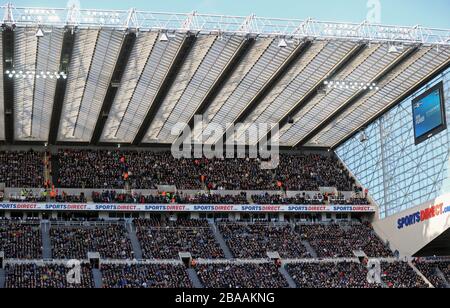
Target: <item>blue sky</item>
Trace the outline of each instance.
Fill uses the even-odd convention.
[[[202,13],[212,13],[232,15],[249,15],[253,13],[259,16],[265,17],[294,18],[305,19],[309,17],[319,20],[331,21],[360,22],[366,19],[369,10],[367,2],[380,2],[380,21],[385,24],[413,26],[419,24],[425,26],[450,29],[450,0],[269,0],[149,0],[128,0],[124,1],[90,0],[79,0],[82,8],[115,9],[126,9],[133,7],[144,10],[174,12],[189,12],[195,10]],[[69,0],[10,0],[17,6],[65,7]]]

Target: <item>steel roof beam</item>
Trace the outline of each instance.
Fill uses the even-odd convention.
[[[49,144],[56,144],[60,123],[63,106],[68,80],[63,78],[58,78],[54,98],[53,109],[51,118],[49,134],[48,141]],[[64,35],[61,53],[60,64],[60,72],[64,72],[68,74],[73,51],[74,44],[75,38],[75,34],[74,30],[70,28],[66,28]]]
[[[4,74],[3,83],[4,106],[5,140],[6,144],[12,144],[14,140],[14,78],[9,78],[5,73],[7,70],[12,71],[14,68],[14,41],[15,37],[13,28],[5,25],[3,25],[2,37],[3,41],[3,59],[2,59],[5,72],[0,72],[2,74]]]

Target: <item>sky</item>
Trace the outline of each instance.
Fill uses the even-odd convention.
[[[202,13],[247,16],[253,14],[262,17],[289,18],[305,19],[310,17],[317,20],[327,21],[360,22],[367,19],[376,21],[385,24],[411,26],[420,25],[428,27],[450,29],[450,0],[157,0],[128,0],[124,1],[110,0],[10,0],[17,7],[66,7],[69,1],[80,1],[81,8],[92,9],[128,9],[132,7],[142,10],[184,13],[195,11]]]

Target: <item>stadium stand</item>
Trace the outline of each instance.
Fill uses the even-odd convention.
[[[247,193],[243,192],[237,195],[226,195],[210,194],[206,193],[189,196],[180,196],[176,198],[176,202],[182,204],[248,204],[249,202],[247,198]]]
[[[224,195],[205,193],[199,193],[190,195],[186,195],[181,192],[180,194],[174,193],[167,193],[156,195],[145,195],[138,193],[131,194],[121,193],[111,190],[107,190],[102,192],[92,192],[92,200],[96,203],[112,203],[143,204],[167,204],[171,203],[186,204],[247,204],[249,203],[245,192],[235,195]]]
[[[340,162],[334,157],[326,156],[318,154],[303,155],[287,154],[280,156],[280,164],[276,171],[277,180],[281,181],[287,190],[298,191],[318,191],[320,187],[335,187],[340,191],[351,191],[355,182],[345,170]]]
[[[101,266],[102,288],[159,288],[174,287],[191,288],[193,284],[184,265],[168,263],[180,260],[179,252],[189,252],[195,260],[202,258],[203,263],[192,265],[202,285],[211,288],[286,288],[290,285],[274,263],[267,263],[268,257],[267,252],[278,252],[282,259],[292,260],[284,266],[297,287],[306,288],[326,287],[339,288],[423,288],[428,286],[406,262],[387,261],[391,255],[386,247],[374,236],[370,224],[303,224],[297,225],[268,223],[216,222],[218,228],[235,257],[246,261],[225,260],[224,254],[212,231],[212,225],[205,220],[180,220],[135,219],[134,224],[144,259],[151,260],[152,264],[136,264],[131,262],[134,254],[127,229],[123,222],[85,221],[52,221],[50,229],[51,243],[54,262],[75,258],[87,260],[87,252],[99,252],[102,260],[108,260]],[[94,287],[93,271],[88,265],[82,268],[82,285],[68,285],[65,279],[68,269],[61,263],[42,263],[42,245],[39,220],[2,220],[0,224],[0,251],[4,251],[8,260],[28,260],[28,263],[7,263],[5,287],[46,288],[79,287]],[[449,261],[417,261],[415,265],[435,287],[446,287],[449,271]],[[350,252],[362,248],[367,255],[386,260],[382,262],[382,284],[375,285],[367,283],[367,269]],[[340,248],[318,250],[319,257],[330,257],[325,261],[313,259],[303,244],[306,236],[310,245],[316,249],[323,246],[323,238],[315,235],[326,233]],[[367,241],[356,241],[363,236]],[[348,259],[337,258],[343,256]],[[438,276],[436,268],[440,271]]]
[[[8,265],[6,268],[6,288],[34,289],[45,288],[93,288],[94,284],[91,269],[89,265],[81,265],[81,284],[72,284],[68,283],[67,276],[70,270],[64,265],[47,265],[25,264],[20,265]]]
[[[272,195],[267,193],[260,195],[253,195],[252,200],[257,204],[277,204],[275,205],[284,204],[300,204],[298,205],[314,204],[318,205],[323,204],[328,200],[322,194],[318,193],[311,196],[311,195],[304,193],[302,195],[298,195],[292,198],[287,197],[279,195]]]
[[[103,287],[106,288],[191,288],[192,286],[184,266],[180,265],[169,265],[165,264],[151,265],[113,265],[110,264],[102,266]]]
[[[267,258],[267,252],[278,252],[282,258],[300,258],[309,257],[308,252],[301,242],[301,236],[289,225],[277,225],[266,223],[257,223],[253,224],[241,223],[233,223],[219,223],[218,226],[227,244],[236,258]]]
[[[50,198],[52,202],[53,201],[59,203],[86,203],[87,201],[87,199],[83,192],[78,195],[68,195],[68,194],[64,192],[63,191],[61,195],[56,195],[54,198]]]
[[[226,264],[216,265],[211,264],[207,265],[200,265],[195,268],[202,284],[207,288],[288,288],[287,282],[280,273],[275,265],[271,264]]]
[[[112,190],[108,190],[101,192],[92,192],[92,198],[93,202],[98,203],[117,203],[122,204],[120,203],[137,204],[141,203],[158,204],[164,204],[171,203],[175,200],[166,196],[158,195],[152,195],[134,194],[118,193]]]
[[[82,224],[70,222],[54,222],[51,227],[50,232],[53,256],[54,259],[87,259],[88,252],[98,252],[103,259],[133,259],[133,250],[129,239],[126,234],[126,230],[123,224],[83,222]]]
[[[12,151],[0,152],[0,183],[4,183],[6,187],[17,188],[36,188],[44,186],[44,169],[43,154],[31,150],[27,152],[21,151]]]
[[[64,8],[27,8],[10,2],[2,6],[0,69],[0,287],[17,288],[167,288],[171,287],[244,288],[405,288],[450,287],[450,262],[446,258],[411,261],[420,255],[448,256],[449,195],[441,195],[448,191],[448,120],[450,79],[450,30],[439,27],[407,26],[384,25],[371,21],[379,15],[380,5],[367,5],[368,21],[356,22],[305,20],[196,13],[146,12],[138,8],[115,10],[80,8],[79,1],[72,1]],[[69,259],[83,260],[81,285],[72,285],[67,280]],[[369,284],[366,265],[373,260],[381,264],[381,283]]]
[[[406,262],[390,262],[392,263],[383,262],[382,267],[381,284],[372,284],[367,281],[367,269],[360,263],[343,261],[336,263],[309,263],[291,264],[287,265],[287,269],[299,287],[304,288],[378,288],[382,287],[395,288],[428,288],[428,286],[414,271]]]
[[[175,222],[168,221],[148,220],[136,219],[134,223],[136,227],[136,233],[141,245],[144,258],[149,259],[179,259],[179,252],[190,252],[194,258],[215,259],[220,258],[224,258],[224,253],[216,241],[213,233],[207,221],[205,220],[183,220]]]
[[[0,219],[0,251],[4,252],[6,258],[29,259],[38,259],[42,258],[42,242],[40,226],[40,220],[30,219],[25,220],[17,219],[12,220]]]
[[[392,253],[389,249],[378,237],[368,223],[357,223],[350,226],[346,225],[333,224],[298,225],[298,230],[302,235],[304,239],[308,241],[321,258],[354,257],[354,250],[361,250],[365,252],[368,257],[393,257]]]
[[[383,272],[382,277],[383,280],[389,288],[428,288],[428,286],[414,270],[405,262],[398,262],[390,263],[382,262],[382,268]]]
[[[367,269],[359,263],[343,261],[338,263],[307,263],[289,264],[286,266],[287,270],[296,283],[298,288],[372,288],[381,287],[381,285],[368,284],[367,275]]]
[[[32,193],[34,192],[30,191],[32,190],[22,189],[21,188],[20,195],[13,195],[9,196],[8,200],[12,202],[20,203],[39,202],[43,202],[47,201],[47,197],[39,194]]]
[[[174,159],[170,152],[153,152],[90,150],[60,150],[58,154],[59,171],[58,180],[58,185],[63,188],[124,188],[125,182],[121,176],[125,171],[130,175],[128,180],[134,189],[156,189],[158,185],[173,185],[180,189],[201,189],[206,188],[218,190],[279,190],[278,181],[286,190],[299,191],[318,191],[320,187],[336,187],[341,191],[349,191],[353,189],[354,181],[336,159],[317,154],[301,155],[281,155],[280,166],[276,171],[260,169],[260,160],[254,159]],[[299,166],[292,169],[292,165]]]
[[[433,285],[434,287],[439,288],[448,288],[450,279],[450,261],[419,261],[414,262],[414,264],[425,276]]]

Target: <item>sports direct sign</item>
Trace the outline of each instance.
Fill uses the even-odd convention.
[[[397,228],[400,230],[410,226],[428,221],[448,213],[450,213],[450,206],[446,206],[442,203],[435,205],[403,217],[399,218],[397,222]]]
[[[96,204],[92,203],[82,204],[37,203],[0,203],[0,210],[43,211],[84,211],[107,212],[271,212],[302,213],[325,212],[360,213],[372,213],[376,212],[376,206],[358,205],[337,205],[333,206],[311,205],[191,205],[169,204]]]

